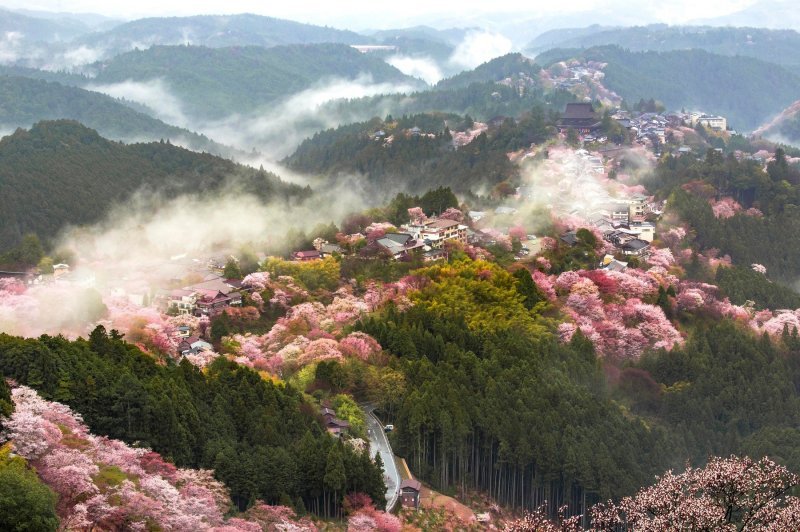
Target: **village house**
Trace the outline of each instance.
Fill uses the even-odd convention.
[[[350,425],[347,421],[342,420],[336,417],[336,412],[329,408],[330,407],[323,406],[320,412],[323,418],[323,422],[328,432],[335,437],[339,437],[349,429]]]
[[[404,479],[400,485],[400,491],[401,503],[404,508],[409,508],[418,509],[420,502],[421,483],[417,480],[413,479]]]
[[[433,218],[419,223],[410,222],[409,224],[402,226],[402,229],[412,236],[413,239],[420,241],[434,249],[438,249],[442,247],[446,241],[451,240],[460,242],[466,244],[467,240],[467,226],[458,222],[453,220]]]
[[[309,250],[307,251],[295,251],[291,253],[292,260],[301,262],[321,259],[322,255],[320,251],[316,250]]]
[[[696,127],[698,124],[716,131],[725,131],[727,128],[727,121],[724,117],[697,112],[690,113],[690,123],[692,127]]]
[[[627,262],[620,261],[615,258],[612,255],[606,254],[600,264],[600,268],[604,270],[610,271],[623,272],[629,267]]]
[[[646,255],[649,249],[650,244],[646,241],[636,238],[629,240],[619,247],[624,255],[641,257]]]
[[[377,239],[375,244],[391,255],[395,259],[400,259],[407,256],[411,252],[415,250],[424,250],[426,244],[413,238],[412,235],[405,233],[387,233],[384,237]]]
[[[196,354],[202,351],[209,351],[213,349],[213,346],[207,342],[195,336],[196,337],[189,337],[181,341],[178,345],[177,351],[180,355],[185,356],[191,354]]]
[[[569,231],[560,235],[559,240],[572,247],[578,244],[577,231]]]
[[[320,252],[321,257],[325,257],[330,256],[334,254],[338,254],[340,255],[344,253],[344,251],[339,245],[330,243],[328,241],[321,238],[317,238],[313,241],[313,245],[316,250]]]
[[[58,279],[63,276],[69,274],[70,268],[68,264],[61,263],[53,265],[53,278]]]

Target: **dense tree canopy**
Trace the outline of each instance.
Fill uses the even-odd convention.
[[[81,414],[93,432],[151,448],[182,467],[213,468],[217,477],[227,485],[237,506],[242,510],[259,498],[272,504],[287,500],[319,513],[336,512],[345,492],[366,492],[379,506],[385,497],[382,475],[369,456],[332,439],[309,413],[309,407],[295,389],[264,380],[255,372],[219,357],[204,373],[186,361],[164,366],[125,342],[114,332],[109,335],[100,327],[86,340],[68,341],[62,338],[20,339],[0,334],[0,366],[5,376],[33,387],[45,398],[65,403]],[[329,490],[325,482],[326,458],[335,447],[337,459],[343,463],[343,489]]]
[[[273,174],[253,169],[207,154],[199,154],[164,142],[127,145],[106,140],[94,131],[72,121],[40,122],[28,131],[20,130],[0,141],[0,157],[4,161],[0,173],[0,247],[6,248],[18,243],[24,234],[35,233],[46,242],[53,237],[67,224],[86,224],[99,221],[114,202],[122,202],[143,186],[149,186],[169,197],[182,193],[202,194],[221,190],[238,176],[243,190],[264,198],[306,197],[309,191],[298,186],[285,183]]]

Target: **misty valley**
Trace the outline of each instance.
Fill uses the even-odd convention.
[[[6,0],[0,14],[0,531],[503,531],[533,532],[717,530],[800,531],[800,56],[800,18],[786,0],[750,0],[738,3],[671,1],[662,9],[605,1],[592,5],[530,6],[520,2],[386,5],[306,1],[272,7],[248,2],[125,6],[45,0],[33,6]]]

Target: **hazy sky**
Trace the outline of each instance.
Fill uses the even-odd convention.
[[[723,15],[753,4],[757,0],[660,0],[653,2],[638,0],[571,0],[567,2],[554,2],[550,0],[502,0],[491,2],[471,0],[403,0],[293,0],[289,1],[277,0],[258,1],[250,0],[140,0],[133,1],[101,0],[0,0],[0,5],[11,8],[69,12],[89,12],[124,18],[200,14],[224,14],[248,12],[319,24],[360,29],[371,27],[395,27],[427,21],[440,21],[444,24],[461,21],[474,23],[488,12],[495,14],[510,13],[527,18],[552,17],[578,11],[595,11],[613,16],[623,13],[634,21],[640,16],[642,23],[657,21],[677,23],[695,19]]]

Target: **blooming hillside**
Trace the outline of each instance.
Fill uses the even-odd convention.
[[[239,531],[256,532],[266,529],[317,530],[309,521],[296,521],[291,509],[258,504],[248,511],[249,518],[222,518],[231,506],[226,486],[214,479],[212,471],[177,468],[150,450],[131,447],[120,441],[92,435],[84,424],[80,416],[64,405],[43,400],[30,388],[21,385],[11,391],[16,410],[5,423],[4,437],[12,441],[15,451],[34,467],[43,481],[59,496],[57,508],[63,529],[144,530],[230,532]]]

